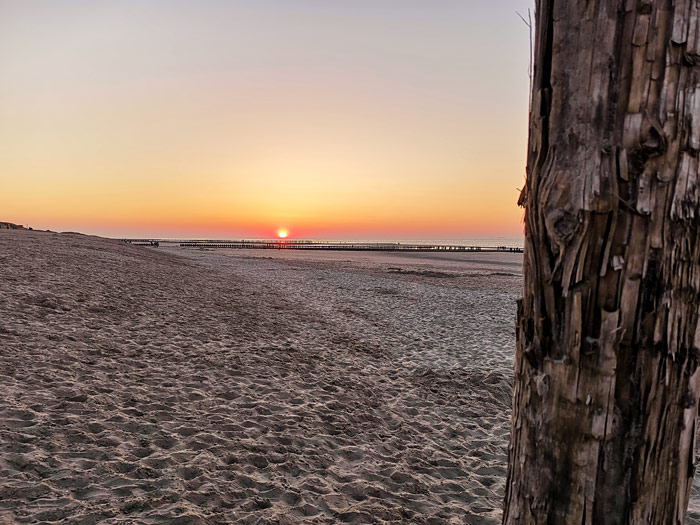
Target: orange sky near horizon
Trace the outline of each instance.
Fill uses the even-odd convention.
[[[0,168],[3,173],[0,218],[38,228],[113,236],[196,237],[273,237],[281,227],[293,238],[450,238],[521,235],[523,214],[516,204],[524,180],[528,85],[528,31],[514,13],[528,8],[530,3],[514,0],[495,7],[486,2],[440,0],[437,4],[339,1],[331,6],[307,0],[224,3],[215,0],[180,4],[170,10],[165,2],[45,2],[20,3],[0,0]]]

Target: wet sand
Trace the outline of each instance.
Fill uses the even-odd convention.
[[[504,484],[510,405],[515,306],[521,285],[521,254],[412,254],[246,250],[151,249],[83,235],[0,231],[0,462],[0,523],[431,523],[499,523]]]

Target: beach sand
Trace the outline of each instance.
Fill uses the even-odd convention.
[[[0,524],[9,523],[391,523],[499,523],[505,479],[514,339],[515,300],[520,296],[522,254],[412,254],[262,250],[151,249],[91,236],[3,230],[0,243]],[[696,490],[690,507],[698,508]]]

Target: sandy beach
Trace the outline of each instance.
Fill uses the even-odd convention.
[[[339,523],[496,524],[500,519],[507,457],[515,309],[522,281],[521,254],[418,254],[145,248],[85,235],[2,230],[0,248],[0,523],[98,524]],[[688,523],[698,522],[698,493],[694,491]]]

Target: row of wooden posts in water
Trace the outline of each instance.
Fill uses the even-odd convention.
[[[499,252],[522,253],[523,249],[519,247],[503,246],[471,246],[440,244],[413,244],[391,243],[367,243],[282,240],[274,240],[208,241],[204,240],[192,241],[167,241],[152,239],[124,239],[128,244],[157,247],[163,242],[177,244],[181,247],[188,248],[233,249],[282,249],[305,250],[335,250],[358,251],[402,251],[425,252]]]

